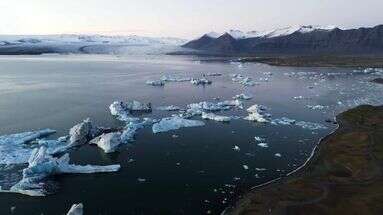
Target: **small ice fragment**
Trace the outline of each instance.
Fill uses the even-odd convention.
[[[207,119],[216,121],[221,122],[229,122],[231,119],[231,117],[225,116],[217,115],[213,113],[209,113],[203,112],[202,114],[202,118],[205,119]]]
[[[265,139],[261,137],[255,136],[254,139],[255,137],[255,141],[260,142],[265,140]]]
[[[117,148],[121,143],[121,133],[117,132],[113,132],[115,133],[111,133],[103,134],[100,136],[96,138],[97,139],[90,142],[94,144],[95,144],[99,147],[104,150],[105,153],[110,153],[115,152]]]
[[[279,153],[277,153],[276,152],[275,157],[281,157],[283,156]]]
[[[222,74],[220,73],[207,73],[206,76],[222,76]]]
[[[266,171],[268,169],[264,168],[255,168],[256,171]]]
[[[243,165],[243,167],[246,171],[247,170],[250,168],[246,165]]]
[[[164,86],[165,84],[165,82],[161,80],[157,80],[155,81],[146,81],[147,86],[148,85],[155,86]]]
[[[243,94],[236,95],[232,98],[235,99],[240,99],[245,100],[249,100],[253,97],[250,95],[249,95],[242,93]]]
[[[192,79],[191,82],[193,85],[209,85],[213,82],[204,78],[201,79]]]
[[[268,147],[268,144],[266,143],[258,143],[260,144],[256,144],[261,147],[266,148]]]
[[[68,211],[67,215],[83,215],[83,204],[81,203],[77,204],[73,204],[69,211]]]
[[[142,178],[138,178],[138,180],[137,178],[138,182],[143,183],[147,181],[146,179]]]
[[[233,148],[234,151],[240,151],[240,148],[239,147],[235,145]]]
[[[264,123],[264,122],[268,122],[268,120],[264,118],[264,117],[261,113],[262,111],[261,106],[257,105],[254,105],[250,107],[246,110],[250,113],[249,114],[248,116],[244,118],[246,120],[259,122]]]
[[[176,111],[180,110],[180,107],[174,105],[170,105],[168,106],[161,106],[157,108],[157,110],[166,111]]]
[[[179,129],[183,127],[191,127],[204,126],[205,124],[204,122],[197,120],[190,120],[182,118],[177,116],[173,116],[173,117],[164,118],[159,122],[154,124],[152,128],[154,134],[155,133],[166,132],[171,130],[175,130]]]

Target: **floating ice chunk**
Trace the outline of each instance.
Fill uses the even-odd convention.
[[[87,119],[86,119],[82,122],[72,127],[69,132],[69,139],[66,145],[64,145],[53,150],[51,154],[56,154],[64,152],[74,147],[80,146],[87,143],[98,133],[97,128],[95,128],[89,118]]]
[[[142,178],[138,178],[137,180],[138,182],[143,183],[147,181],[146,179]]]
[[[89,143],[95,144],[99,147],[104,150],[105,153],[110,153],[115,152],[117,148],[121,143],[121,133],[117,132],[112,133],[102,134],[101,136],[97,137]]]
[[[315,130],[323,129],[327,129],[327,127],[319,123],[308,122],[302,121],[300,121],[295,124],[298,126],[299,126],[304,129]]]
[[[83,215],[83,204],[81,203],[77,204],[73,204],[69,211],[68,211],[67,215]]]
[[[249,100],[253,98],[251,97],[253,96],[249,95],[242,93],[243,94],[236,95],[232,98],[235,99]]]
[[[120,101],[116,101],[111,104],[109,108],[112,115],[117,117],[119,120],[127,122],[132,122],[140,120],[138,119],[140,118],[132,117],[130,112],[135,111],[139,111],[150,112],[151,110],[151,105],[150,103],[146,104],[136,101],[132,101],[125,103]]]
[[[147,86],[148,85],[155,86],[164,86],[165,84],[165,82],[161,80],[157,80],[155,81],[146,81]]]
[[[212,83],[213,82],[204,78],[200,78],[202,79],[191,79],[191,83],[194,85],[208,85]]]
[[[166,76],[162,76],[161,79],[162,81],[169,82],[184,82],[191,81],[191,78],[185,77],[168,76],[167,76],[165,75]]]
[[[246,171],[247,170],[250,168],[246,165],[243,165],[243,167]]]
[[[261,142],[265,140],[265,139],[261,137],[256,136],[254,137],[256,141]]]
[[[233,148],[234,151],[240,151],[240,148],[239,147],[235,145]]]
[[[38,146],[27,146],[26,144],[39,138],[46,137],[56,132],[51,129],[45,129],[39,131],[31,132],[27,132],[15,134],[7,135],[0,136],[0,164],[18,164],[27,163],[30,156],[34,147]]]
[[[228,100],[221,102],[218,103],[219,106],[226,107],[237,107],[242,109],[243,107],[243,102],[237,99],[235,100]]]
[[[314,130],[323,129],[327,129],[327,127],[319,123],[309,122],[301,121],[297,121],[293,119],[290,119],[286,117],[283,117],[279,119],[273,119],[271,122],[271,124],[276,125],[295,125],[300,127],[304,129]]]
[[[277,153],[273,156],[277,157],[281,157],[283,156],[279,153]]]
[[[172,117],[164,118],[159,122],[154,124],[152,128],[154,134],[155,133],[166,132],[171,130],[175,130],[179,129],[183,127],[189,127],[204,126],[205,124],[204,122],[197,120],[190,120],[182,118],[178,116],[174,116]]]
[[[234,83],[238,83],[244,86],[253,86],[257,84],[251,79],[252,78],[242,76],[241,74],[233,74],[232,76],[232,80]]]
[[[288,117],[283,117],[279,119],[275,119],[271,121],[271,124],[278,125],[278,124],[281,125],[292,125],[296,123],[296,120],[287,118]]]
[[[261,147],[266,148],[268,147],[268,144],[266,143],[258,143],[260,144],[256,144]]]
[[[265,123],[263,122],[268,122],[268,120],[264,118],[264,117],[261,113],[261,106],[259,105],[254,105],[250,107],[246,110],[249,112],[249,115],[243,119],[251,121],[260,122]]]
[[[326,106],[320,105],[306,105],[307,108],[314,110],[322,110],[326,108]]]
[[[166,111],[176,111],[180,110],[180,107],[174,105],[170,105],[168,106],[161,106],[157,108],[157,110]]]
[[[213,113],[209,113],[203,112],[202,114],[202,118],[204,119],[208,119],[221,122],[229,122],[231,119],[231,117],[225,116],[217,115]]]
[[[59,174],[72,173],[86,173],[109,172],[114,172],[120,170],[120,165],[98,166],[89,165],[83,166],[69,164],[70,159],[68,153],[59,158],[54,158],[47,154],[45,146],[40,148],[33,150],[28,162],[29,163],[28,167],[23,170],[23,178],[16,184],[11,187],[9,191],[2,190],[2,192],[10,192],[19,193],[32,196],[46,196],[46,191],[44,185],[44,181],[47,177]]]
[[[268,169],[264,168],[255,168],[256,171],[266,171]]]

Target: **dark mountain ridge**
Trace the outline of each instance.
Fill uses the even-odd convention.
[[[383,25],[379,25],[371,28],[364,28],[344,30],[337,28],[326,30],[316,29],[309,32],[304,32],[296,31],[291,34],[273,37],[262,36],[262,37],[243,38],[235,39],[231,34],[227,33],[217,38],[210,37],[205,35],[198,39],[189,42],[183,45],[183,47],[201,51],[205,53],[228,55],[244,54],[255,55],[282,55],[280,54],[289,55],[359,55],[370,54],[383,55]]]

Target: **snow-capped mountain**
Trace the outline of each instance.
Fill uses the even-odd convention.
[[[212,32],[205,34],[207,36],[213,38],[217,38],[225,34],[226,33],[230,34],[233,38],[238,39],[243,39],[259,37],[263,37],[270,38],[275,37],[284,36],[292,34],[296,32],[305,33],[309,33],[317,30],[320,31],[329,31],[333,30],[337,28],[336,26],[320,26],[308,25],[306,26],[296,26],[281,28],[276,29],[267,31],[253,31],[245,32],[238,30],[234,30],[232,29],[226,32],[222,33]]]
[[[253,55],[266,54],[264,55],[279,54],[309,55],[318,54],[324,55],[343,54],[383,54],[383,25],[368,28],[348,29],[343,29],[333,26],[316,26],[311,25],[307,26],[299,26],[282,28],[268,31],[256,31],[244,32],[237,30],[230,30],[222,34],[212,33],[206,34],[200,38],[186,43],[183,47],[197,50],[201,53],[206,54],[216,54],[231,55],[235,54],[248,55]]]

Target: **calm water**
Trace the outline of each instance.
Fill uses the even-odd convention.
[[[321,123],[329,128],[314,131],[294,126],[279,126],[268,124],[259,124],[242,120],[234,120],[229,123],[206,121],[206,127],[186,128],[162,134],[153,134],[150,127],[139,131],[134,142],[112,154],[106,154],[96,147],[86,146],[70,153],[72,162],[78,164],[121,164],[122,168],[120,172],[109,174],[61,175],[51,179],[56,190],[55,194],[40,198],[0,193],[0,214],[10,214],[11,207],[16,207],[13,214],[65,214],[73,203],[83,202],[86,214],[206,214],[209,210],[214,214],[221,212],[234,199],[240,191],[286,174],[304,163],[319,139],[333,130],[335,125],[325,122],[339,112],[362,103],[382,104],[382,86],[367,81],[382,74],[365,74],[346,69],[273,67],[259,64],[204,63],[190,57],[160,56],[123,57],[113,56],[67,56],[0,57],[0,135],[49,128],[59,131],[53,137],[65,135],[73,125],[88,117],[100,126],[121,126],[120,122],[110,115],[108,107],[113,101],[134,99],[145,102],[151,102],[153,106],[172,105],[185,106],[193,102],[210,101],[217,97],[225,100],[243,92],[253,95],[253,99],[245,102],[245,107],[255,104],[265,105],[273,118],[288,117],[293,119]],[[189,82],[169,83],[164,87],[145,86],[145,81],[159,79],[163,74],[193,77],[199,77],[205,73],[223,73],[221,77],[209,77],[214,83],[210,86],[193,86]],[[0,167],[0,186],[20,178],[21,171],[11,167]],[[247,87],[231,82],[232,73],[239,73],[259,81],[259,85]],[[258,147],[254,136],[264,137],[269,148]],[[245,110],[234,110],[220,113],[226,115],[246,116]],[[142,115],[159,118],[172,114],[155,110],[150,114]],[[319,105],[329,106],[322,110],[311,110],[305,105]],[[295,100],[294,96],[302,96],[309,99]],[[242,149],[238,152],[232,149],[235,144]],[[139,182],[137,178],[145,178],[146,182]],[[274,153],[281,153],[282,157],[275,157]],[[246,171],[242,165],[246,165],[250,168]],[[266,168],[265,172],[255,168]],[[269,78],[266,83],[262,78]]]

